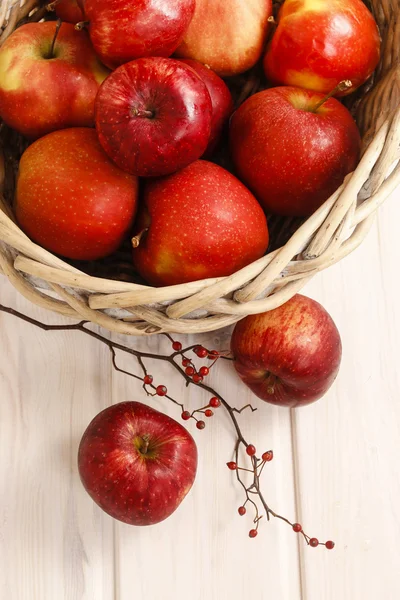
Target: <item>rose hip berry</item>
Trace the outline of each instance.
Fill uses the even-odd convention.
[[[180,342],[176,341],[175,340],[172,344],[172,346],[173,350],[178,351],[182,350],[182,344]]]
[[[229,469],[233,471],[233,470],[237,470],[237,466],[236,462],[231,461],[233,462],[228,462],[227,465],[228,469]]]
[[[262,460],[264,460],[266,462],[270,462],[273,458],[273,451],[268,451],[262,454]]]
[[[199,358],[204,358],[208,356],[208,352],[204,347],[200,346],[198,348],[197,346],[194,350],[196,354]]]
[[[209,404],[212,408],[216,408],[220,407],[221,403],[219,399],[216,397],[212,397],[210,400]]]
[[[196,423],[196,427],[200,430],[204,429],[205,427],[205,422],[203,421],[199,421]]]
[[[196,372],[193,376],[193,382],[196,383],[201,383],[203,381],[203,377],[197,373]]]
[[[200,375],[204,377],[208,375],[209,373],[209,368],[204,366],[200,368],[199,373]]]
[[[309,542],[309,545],[314,548],[315,546],[316,548],[319,544],[319,540],[316,538],[311,538]]]
[[[151,375],[146,375],[143,379],[144,383],[147,385],[151,385],[153,381],[153,376]]]
[[[256,449],[254,445],[250,444],[251,445],[248,445],[246,449],[246,453],[250,456],[254,456],[256,453]]]
[[[181,418],[186,421],[187,419],[188,421],[191,417],[191,415],[189,411],[183,411],[181,415]]]
[[[244,516],[246,513],[246,508],[244,506],[240,506],[238,509],[238,512],[240,516]]]
[[[191,363],[190,359],[185,358],[185,359],[182,360],[182,364],[185,368],[186,367],[190,366]]]
[[[249,531],[249,536],[250,538],[254,538],[256,537],[258,533],[256,529],[253,529]]]
[[[167,394],[167,390],[166,386],[162,385],[158,385],[156,389],[156,394],[159,396],[165,396]]]
[[[297,532],[295,533],[299,533],[302,531],[302,527],[301,524],[297,523],[296,522],[293,526],[293,531]]]
[[[329,550],[331,550],[335,547],[335,543],[332,541],[328,541],[325,543],[325,547]]]
[[[185,371],[186,375],[191,376],[195,373],[195,369],[193,367],[189,366],[185,369]]]
[[[205,412],[205,416],[208,417],[212,417],[214,413],[213,412],[212,410],[208,409]]]

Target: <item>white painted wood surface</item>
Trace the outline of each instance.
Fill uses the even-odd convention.
[[[258,538],[249,540],[250,519],[236,515],[243,497],[225,463],[231,458],[234,439],[231,424],[221,409],[202,433],[190,426],[200,451],[199,473],[194,488],[179,510],[168,520],[158,526],[137,529],[114,522],[92,503],[80,484],[76,466],[76,454],[80,436],[91,418],[108,404],[128,399],[147,401],[138,383],[112,370],[107,348],[79,333],[47,333],[0,313],[0,597],[5,600],[217,600],[383,600],[400,598],[400,478],[398,460],[400,449],[400,315],[398,309],[398,287],[400,190],[384,206],[367,241],[355,254],[316,278],[305,291],[329,309],[341,332],[345,352],[339,379],[323,401],[293,413],[256,402],[238,380],[228,364],[220,365],[210,381],[238,407],[251,400],[260,407],[256,414],[243,413],[242,426],[259,448],[274,448],[275,458],[264,474],[263,484],[271,506],[289,517],[300,520],[311,534],[337,541],[333,552],[305,547],[283,522],[262,523]],[[157,363],[149,371],[192,407],[202,403],[202,392],[186,391],[179,377]],[[62,322],[18,297],[6,280],[0,277],[0,302],[48,322]],[[200,337],[209,346],[228,347],[228,331]],[[147,340],[130,339],[130,343],[141,348],[167,349],[165,340],[154,338]],[[179,419],[174,406],[163,400],[155,400],[156,406]],[[193,340],[180,338],[186,344]]]

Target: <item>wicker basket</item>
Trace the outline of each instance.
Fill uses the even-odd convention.
[[[376,210],[400,183],[400,4],[400,0],[371,0],[369,4],[379,25],[382,38],[382,59],[372,82],[361,91],[352,108],[363,136],[363,156],[355,172],[347,177],[343,185],[307,220],[298,227],[287,243],[229,277],[211,279],[162,288],[153,288],[136,283],[94,276],[56,257],[32,242],[16,225],[10,207],[1,195],[5,184],[5,160],[12,160],[6,128],[0,130],[2,149],[0,156],[0,268],[19,292],[37,305],[64,315],[90,321],[112,331],[132,335],[147,335],[162,332],[191,333],[211,331],[230,325],[247,315],[270,310],[282,304],[295,294],[318,272],[337,262],[357,248],[368,233]],[[36,0],[0,0],[0,45],[22,21],[42,19],[46,9]]]

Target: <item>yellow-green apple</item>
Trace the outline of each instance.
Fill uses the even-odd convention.
[[[107,153],[119,167],[135,175],[145,177],[166,175],[184,167],[200,157],[206,149],[210,138],[212,108],[210,95],[205,84],[192,68],[176,60],[158,57],[150,57],[129,62],[116,69],[102,85],[96,99],[95,113],[96,127],[101,144]]]
[[[94,47],[98,55],[105,64],[113,68],[137,58],[152,56],[170,57],[178,46],[193,16],[196,0],[84,0],[85,17],[89,22],[89,32]]]
[[[277,27],[265,57],[264,64],[266,75],[273,83],[301,87],[328,94],[342,80],[350,80],[353,85],[346,90],[342,90],[339,95],[347,94],[353,91],[369,78],[377,66],[380,56],[380,38],[378,29],[373,17],[362,0],[286,0],[280,9]]]
[[[104,257],[117,249],[131,228],[136,211],[138,186],[136,178],[122,171],[112,163],[101,148],[94,129],[86,128],[71,128],[51,133],[41,138],[28,147],[20,161],[16,195],[16,215],[18,223],[28,236],[46,249],[72,259],[89,260]]]
[[[84,14],[77,0],[61,0],[55,4],[55,10],[57,17],[63,20],[63,21],[76,24],[76,23],[84,21]]]
[[[133,260],[138,271],[145,280],[154,286],[171,285],[212,277],[228,276],[261,257],[266,251],[268,244],[268,231],[266,218],[260,206],[252,194],[230,173],[217,165],[200,159],[177,173],[158,180],[150,180],[145,183],[143,200],[134,231],[141,235],[133,237]]]
[[[339,371],[342,349],[340,335],[331,317],[319,303],[303,295],[297,295],[278,308],[265,313],[246,317],[235,326],[231,340],[231,348],[234,358],[234,365],[243,382],[261,399],[278,406],[299,407],[314,402],[323,396],[333,383]]]
[[[266,90],[252,96],[238,109],[231,120],[230,135],[231,152],[239,176],[254,193],[267,212],[292,216],[307,216],[314,212],[341,184],[345,176],[356,167],[359,157],[361,140],[357,127],[350,113],[338,100],[331,98],[324,102],[324,95],[304,89],[289,87],[280,87]]]
[[[8,38],[0,49],[0,115],[7,124],[29,138],[34,139],[58,129],[76,126],[94,126],[94,101],[100,85],[107,76],[109,72],[97,59],[86,32],[75,30],[73,25],[68,23],[62,24],[55,41],[57,25],[54,21],[22,25]]]
[[[197,472],[197,449],[194,440],[184,427],[166,415],[138,402],[123,402],[107,408],[97,415],[91,422],[84,433],[80,443],[78,454],[78,467],[81,480],[86,490],[93,500],[108,514],[114,518],[131,525],[144,526],[155,524],[167,518],[176,510],[192,487]]]
[[[212,109],[211,130],[210,137],[206,153],[207,156],[212,152],[221,136],[225,123],[227,122],[233,110],[233,102],[231,93],[225,82],[213,71],[206,65],[191,59],[181,59],[180,62],[187,64],[198,74],[205,84],[211,97]]]
[[[218,74],[222,76],[231,76],[247,71],[258,61],[263,52],[267,34],[268,20],[272,13],[272,0],[196,0],[196,7],[194,16],[176,53],[178,57],[195,59],[207,65]]]

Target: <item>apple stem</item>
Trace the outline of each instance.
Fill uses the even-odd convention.
[[[141,109],[135,108],[133,109],[132,110],[132,115],[136,117],[143,118],[148,118],[150,119],[154,117],[154,112],[145,109]]]
[[[140,242],[143,236],[148,230],[148,228],[146,228],[139,232],[136,236],[132,237],[131,242],[133,248],[135,249],[140,246]]]
[[[149,434],[144,434],[146,435],[143,435],[141,439],[142,439],[143,443],[140,448],[140,450],[141,454],[146,455],[149,447],[149,442],[150,438]]]
[[[62,20],[60,19],[58,19],[56,23],[56,27],[54,36],[52,42],[51,47],[49,53],[49,59],[55,58],[54,57],[54,53],[55,45],[60,29],[62,25]]]
[[[74,28],[76,29],[74,30],[80,31],[85,28],[89,26],[90,22],[88,21],[81,21],[76,24]]]
[[[316,113],[320,107],[324,104],[332,97],[336,94],[340,92],[344,91],[352,87],[352,81],[348,80],[343,80],[328,94],[318,102],[310,112]]]

